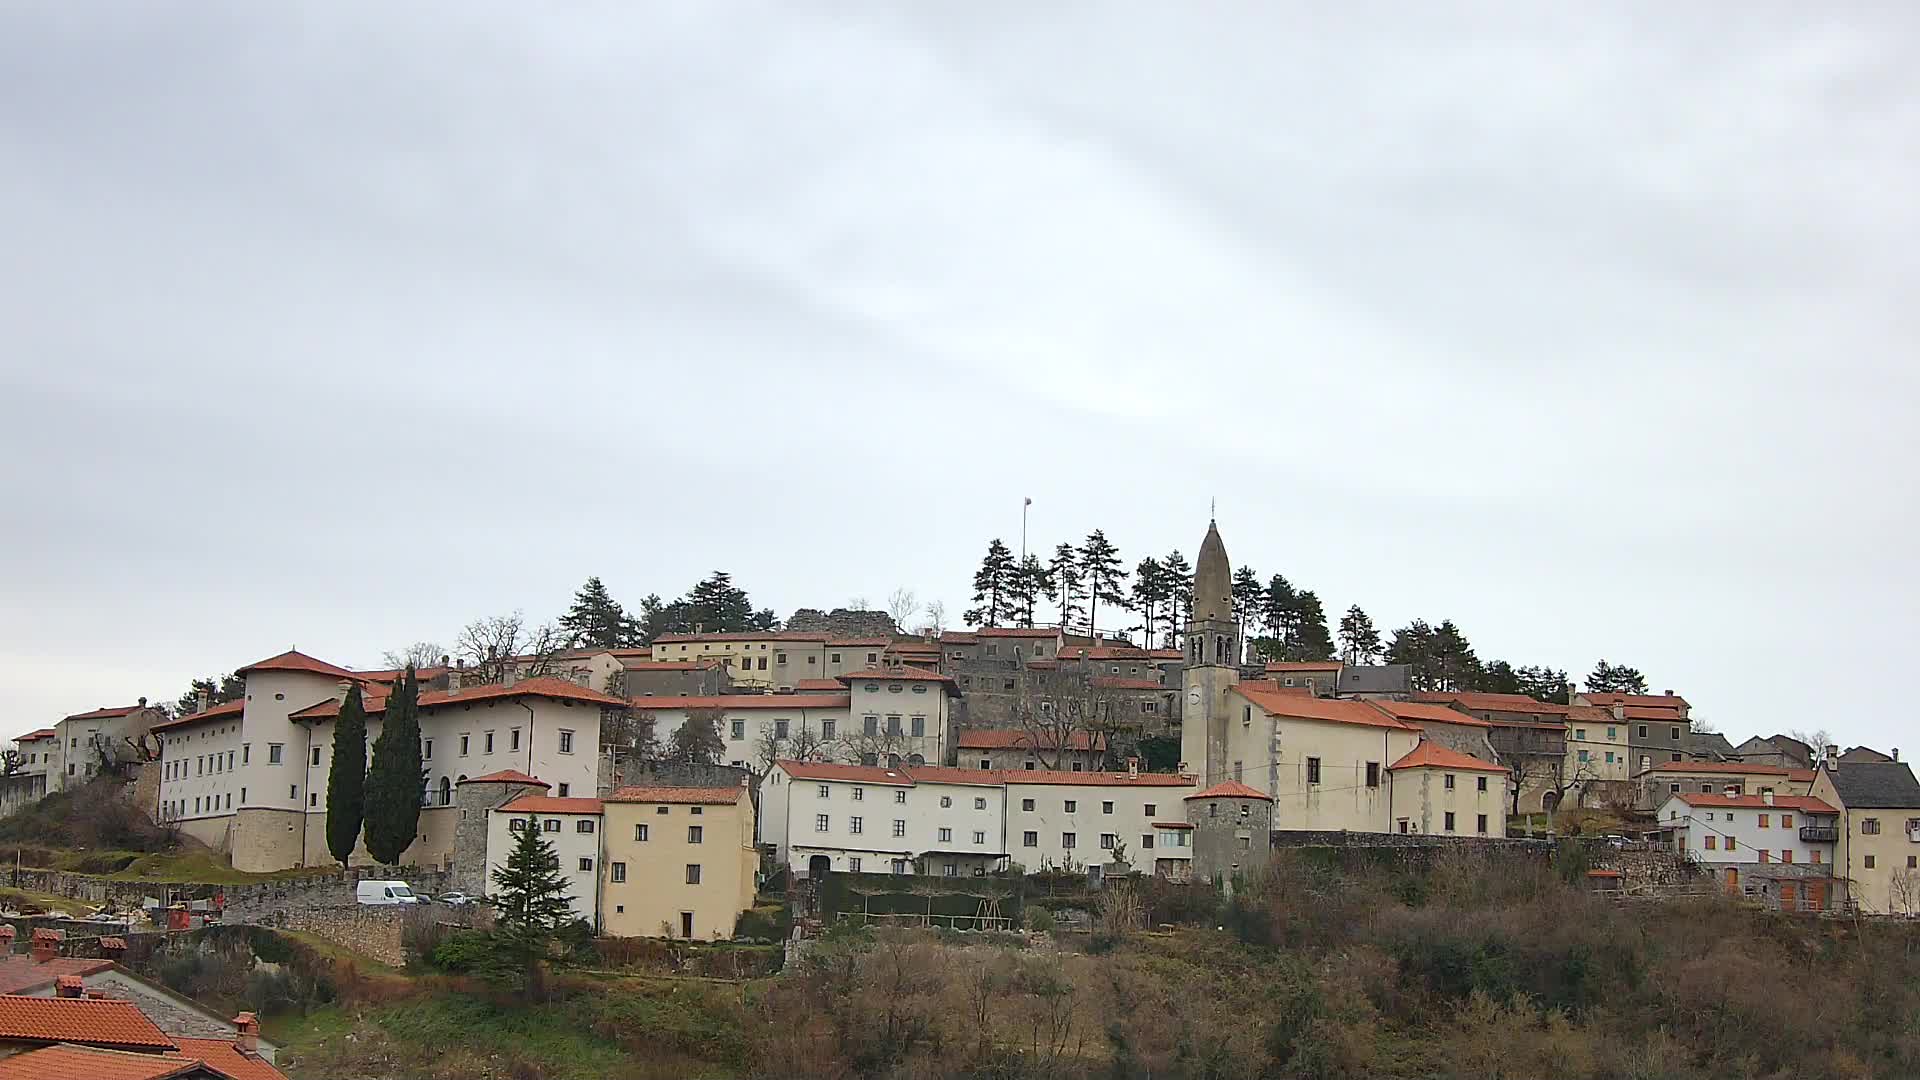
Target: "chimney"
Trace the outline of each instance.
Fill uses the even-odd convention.
[[[196,700],[196,712],[204,712],[211,706],[210,695],[208,690],[203,689],[198,692]]]
[[[1674,691],[1670,689],[1667,689],[1663,691],[1664,696],[1669,697],[1675,696]]]
[[[148,698],[142,696],[137,699],[138,707],[144,709],[147,705]]]
[[[251,1012],[241,1012],[233,1018],[232,1022],[236,1028],[234,1043],[236,1050],[244,1056],[253,1057],[258,1056],[259,1026],[256,1015]]]
[[[92,1000],[109,1000],[111,996],[105,988],[87,988],[84,993],[85,998]]]
[[[102,937],[99,942],[103,958],[117,964],[123,960],[127,949],[127,944],[123,937]]]
[[[503,688],[509,688],[516,684],[517,678],[517,665],[513,658],[509,657],[501,660],[501,684]]]
[[[1128,775],[1130,779],[1137,779],[1139,776],[1139,761],[1138,757],[1130,757],[1127,759],[1128,769]]]
[[[1825,760],[1830,766],[1837,767],[1840,750],[1838,746],[1829,744],[1825,749]]]
[[[1773,806],[1775,802],[1774,793],[1770,788],[1762,791],[1761,796],[1764,804],[1768,806]]]
[[[1611,706],[1612,714],[1616,722],[1624,722],[1626,718],[1624,714],[1625,710],[1625,703],[1616,703]]]
[[[64,937],[64,932],[50,929],[36,929],[33,933],[30,946],[32,959],[36,963],[46,963],[59,956],[61,943]]]
[[[17,936],[17,929],[11,924],[0,924],[0,955],[11,955]]]
[[[454,696],[461,692],[464,673],[465,663],[462,659],[458,664],[449,668],[447,675],[448,679],[447,692],[449,696]]]
[[[80,976],[74,975],[60,975],[56,981],[56,996],[62,998],[79,998],[83,996],[85,991],[84,983]]]
[[[1900,752],[1898,747],[1893,747],[1891,750],[1891,755],[1892,761],[1897,762],[1900,760]]]

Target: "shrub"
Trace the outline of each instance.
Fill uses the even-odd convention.
[[[1033,904],[1026,908],[1024,914],[1024,921],[1027,929],[1039,932],[1050,932],[1055,929],[1056,921],[1052,912],[1045,905]]]
[[[784,940],[791,934],[791,915],[785,904],[756,906],[743,912],[738,919],[734,933],[735,937],[779,942]]]

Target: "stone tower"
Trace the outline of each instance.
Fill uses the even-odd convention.
[[[1192,872],[1194,879],[1229,886],[1235,880],[1253,880],[1261,876],[1270,860],[1274,802],[1269,795],[1230,779],[1185,797],[1187,820],[1192,826]]]
[[[1230,563],[1215,523],[1211,521],[1196,562],[1191,618],[1186,627],[1186,654],[1183,674],[1182,757],[1203,789],[1228,778],[1229,689],[1238,682],[1241,651],[1240,629],[1233,612]]]

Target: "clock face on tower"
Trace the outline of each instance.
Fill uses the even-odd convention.
[[[1198,687],[1188,690],[1188,703],[1194,706],[1198,706],[1201,701],[1201,692]]]

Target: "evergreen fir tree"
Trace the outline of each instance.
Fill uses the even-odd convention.
[[[1316,661],[1332,659],[1334,655],[1334,644],[1328,628],[1322,603],[1312,590],[1303,590],[1297,593],[1293,610],[1292,639],[1289,644],[1288,658],[1297,661]]]
[[[999,538],[990,541],[987,553],[973,579],[975,591],[973,598],[977,606],[965,612],[962,617],[966,622],[983,627],[997,627],[1008,621],[1013,609],[1013,592],[1018,567],[1011,552]]]
[[[1647,683],[1641,672],[1629,666],[1612,664],[1602,658],[1586,681],[1587,691],[1593,693],[1616,693],[1647,694]]]
[[[570,610],[560,618],[559,625],[567,633],[573,647],[625,648],[639,644],[642,636],[640,624],[625,612],[622,606],[614,600],[599,577],[589,577],[575,596]]]
[[[1193,591],[1193,569],[1177,548],[1160,561],[1169,593],[1169,619],[1165,641],[1168,648],[1177,648],[1184,635],[1186,624],[1191,618]]]
[[[717,764],[725,750],[725,743],[720,732],[720,716],[717,709],[696,709],[690,710],[685,720],[670,736],[667,743],[666,756],[669,761],[696,764]]]
[[[1411,688],[1417,691],[1429,691],[1439,689],[1433,628],[1423,620],[1416,619],[1407,626],[1395,631],[1386,653],[1387,663],[1408,665]]]
[[[1136,566],[1132,591],[1133,608],[1143,617],[1144,647],[1153,648],[1156,618],[1164,614],[1171,597],[1172,588],[1162,564],[1154,557],[1146,557]]]
[[[1562,704],[1570,704],[1568,672],[1545,666],[1524,666],[1515,672],[1522,693],[1541,701]]]
[[[418,834],[418,823],[426,776],[422,761],[418,715],[418,682],[415,670],[409,667],[387,699],[382,731],[374,745],[372,762],[365,786],[365,842],[370,853],[381,865],[394,865]]]
[[[548,958],[559,929],[574,919],[568,885],[561,871],[554,846],[544,839],[536,820],[530,820],[517,831],[505,865],[493,869],[491,900],[495,922],[495,938],[514,959],[527,987],[539,988],[539,963]]]
[[[1125,608],[1126,596],[1120,591],[1127,576],[1116,548],[1104,535],[1104,531],[1096,529],[1085,540],[1079,552],[1080,565],[1085,575],[1089,598],[1089,633],[1098,640],[1097,615],[1099,605],[1104,602],[1116,607]]]
[[[1270,580],[1263,593],[1257,600],[1251,601],[1253,610],[1265,628],[1267,635],[1277,640],[1282,653],[1292,653],[1297,645],[1298,607],[1299,597],[1294,588],[1283,575],[1275,574]],[[1236,591],[1240,585],[1236,579]]]
[[[1339,633],[1342,647],[1342,660],[1349,665],[1369,664],[1378,659],[1383,651],[1381,636],[1366,612],[1357,605],[1352,605],[1341,621]]]
[[[1434,629],[1433,651],[1439,683],[1438,690],[1464,690],[1474,686],[1481,674],[1481,663],[1457,626],[1450,620],[1445,620]]]
[[[1231,595],[1234,618],[1241,624],[1243,634],[1250,630],[1258,630],[1265,599],[1265,590],[1259,581],[1257,573],[1249,566],[1243,566],[1234,572],[1231,585]]]
[[[1083,577],[1078,552],[1071,544],[1063,542],[1057,546],[1048,568],[1049,579],[1053,589],[1053,596],[1059,615],[1059,625],[1063,632],[1070,632],[1075,623],[1075,617],[1082,609],[1077,600]]]
[[[1051,580],[1047,569],[1034,554],[1028,554],[1015,570],[1010,588],[1010,611],[1021,627],[1031,628],[1035,625],[1038,603],[1051,593]]]
[[[360,687],[357,683],[351,685],[341,706],[335,727],[331,763],[326,796],[326,837],[329,851],[342,866],[349,863],[361,831],[365,816],[367,767],[366,718]]]

